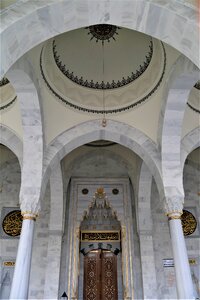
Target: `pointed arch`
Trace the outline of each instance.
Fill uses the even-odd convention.
[[[2,124],[0,124],[0,143],[7,147],[15,154],[19,161],[20,165],[21,169],[22,168],[23,152],[23,144],[21,140],[13,130],[6,126]]]
[[[85,1],[63,0],[52,0],[50,3],[46,1],[35,1],[34,5],[28,1],[20,1],[14,6],[8,7],[1,15],[2,25],[1,39],[2,43],[1,64],[0,76],[3,76],[12,65],[24,54],[35,46],[56,35],[78,28],[100,23],[115,24],[113,25],[121,26],[141,32],[150,35],[167,43],[182,53],[190,59],[197,65],[199,65],[198,42],[198,9],[193,6],[189,7],[179,1],[175,0],[171,3],[165,0],[159,2],[155,1],[137,0],[133,1],[129,0],[123,0],[97,1],[89,0]]]
[[[200,127],[197,127],[191,131],[186,135],[182,138],[181,145],[181,165],[182,169],[183,169],[185,162],[186,159],[189,154],[194,150],[199,147],[200,147]]]
[[[161,174],[160,161],[160,155],[154,142],[142,132],[135,128],[121,122],[109,120],[107,126],[103,128],[100,120],[92,120],[80,124],[62,133],[54,139],[48,147],[45,154],[44,163],[43,188],[45,188],[52,169],[53,169],[55,164],[58,164],[62,158],[76,148],[87,143],[97,140],[109,140],[120,144],[128,148],[137,154],[148,165],[151,172],[154,177],[157,184],[160,195],[162,195],[163,189]]]

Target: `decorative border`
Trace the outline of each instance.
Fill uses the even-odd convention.
[[[46,84],[49,89],[53,94],[55,96],[64,103],[70,107],[83,112],[98,114],[109,114],[123,112],[133,108],[145,102],[158,88],[162,82],[166,69],[166,53],[165,48],[163,43],[161,41],[162,49],[163,47],[164,61],[163,68],[160,79],[159,79],[157,83],[154,87],[148,94],[132,104],[129,105],[121,108],[116,109],[100,110],[91,109],[79,106],[72,103],[65,99],[54,90],[49,83],[44,73],[43,67],[42,64],[42,58],[44,47],[42,48],[40,56],[40,69],[42,77]]]
[[[115,142],[110,142],[99,144],[101,143],[97,144],[99,143],[93,144],[93,142],[85,144],[85,146],[92,147],[98,147],[96,148],[103,147],[107,147],[112,146],[116,144]]]
[[[194,86],[196,89],[200,90],[200,79],[199,82],[198,80]]]
[[[15,101],[16,101],[17,97],[16,95],[13,100],[12,100],[8,103],[2,106],[0,106],[0,111],[5,109],[12,105]]]
[[[136,72],[131,72],[131,75],[126,78],[124,77],[116,82],[113,79],[111,83],[102,81],[101,83],[97,82],[95,82],[92,80],[88,81],[86,78],[86,80],[82,77],[83,76],[79,77],[76,75],[74,75],[74,72],[69,70],[70,69],[66,69],[66,65],[62,63],[61,58],[60,60],[60,55],[58,55],[56,48],[55,40],[53,40],[53,54],[55,62],[60,71],[70,80],[79,85],[85,87],[93,89],[107,90],[119,88],[131,83],[141,76],[146,70],[150,63],[153,55],[153,44],[152,40],[150,40],[150,44],[149,46],[150,50],[146,56],[142,66],[141,64],[138,71],[137,69]]]
[[[200,110],[199,110],[194,107],[188,102],[187,103],[188,107],[191,109],[195,112],[200,114]]]
[[[3,77],[1,81],[0,79],[0,87],[1,87],[9,83],[9,82],[8,78],[4,77]]]

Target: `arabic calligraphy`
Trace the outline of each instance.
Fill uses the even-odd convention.
[[[15,266],[15,262],[13,261],[4,261],[3,264],[4,266],[9,267],[14,267]]]
[[[20,235],[21,231],[23,216],[22,218],[21,211],[19,210],[15,210],[8,213],[3,220],[2,226],[5,233],[10,236],[15,237]]]
[[[195,231],[197,226],[197,222],[193,214],[190,212],[186,210],[183,210],[183,213],[181,217],[183,231],[185,236],[190,235]]]
[[[118,231],[100,232],[101,231],[89,232],[82,231],[81,234],[81,240],[84,241],[120,241],[120,232]]]

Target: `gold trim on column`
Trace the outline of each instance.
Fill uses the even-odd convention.
[[[23,216],[23,220],[31,220],[36,221],[36,217],[32,216]]]
[[[172,220],[181,219],[181,216],[183,213],[182,209],[181,211],[176,210],[176,211],[167,212],[166,214],[167,216],[169,221]]]
[[[38,214],[34,213],[33,213],[30,211],[22,211],[21,214],[23,216],[23,220],[31,220],[36,221],[36,219],[38,216]]]
[[[169,220],[181,219],[181,215],[177,216],[179,215],[175,215],[173,216],[168,216],[168,220],[171,221]]]

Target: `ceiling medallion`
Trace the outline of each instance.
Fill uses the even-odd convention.
[[[103,45],[104,43],[104,41],[110,42],[110,39],[113,39],[115,42],[116,40],[114,36],[120,34],[116,31],[120,29],[121,28],[114,25],[106,24],[96,24],[98,25],[93,25],[85,28],[85,29],[89,29],[88,35],[92,35],[91,36],[90,40],[96,39],[96,42],[101,41]]]
[[[21,231],[23,216],[22,218],[21,211],[19,210],[13,210],[7,214],[3,220],[2,226],[5,233],[10,236],[15,237],[20,235]]]
[[[195,231],[197,226],[197,222],[193,214],[190,212],[186,210],[183,210],[183,213],[181,217],[182,225],[184,236],[192,235],[191,234]]]

